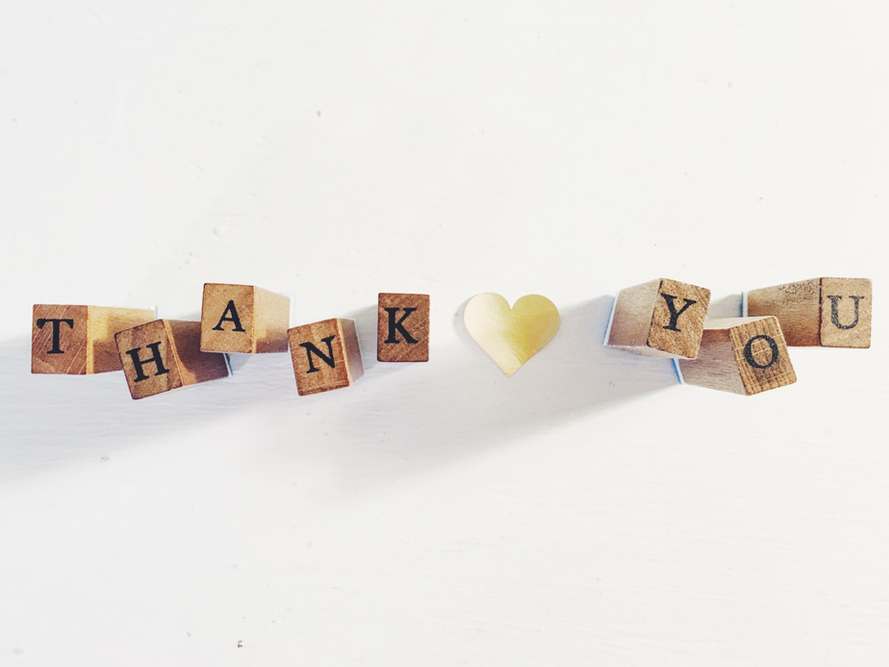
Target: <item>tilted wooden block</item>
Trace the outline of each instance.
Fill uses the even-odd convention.
[[[711,290],[669,279],[657,279],[650,282],[621,290],[616,301],[606,345],[649,356],[693,359],[697,356],[710,299]]]
[[[151,309],[135,309],[74,305],[35,304],[33,308],[31,362],[31,372],[37,374],[89,374],[121,370],[121,365],[113,337],[118,331],[155,319],[155,312]]]
[[[229,352],[250,353],[287,352],[290,306],[290,298],[255,286],[206,283],[203,292],[200,350],[207,352]]]
[[[225,354],[201,352],[200,347],[201,322],[159,319],[117,333],[115,337],[119,358],[133,398],[138,399],[161,393],[184,386],[227,377],[230,373]]]
[[[746,314],[750,316],[772,315],[778,318],[788,346],[816,346],[858,348],[870,348],[872,313],[872,284],[869,279],[855,278],[817,278],[749,291],[746,295]]]
[[[380,293],[378,299],[377,359],[382,362],[424,362],[429,360],[430,302],[430,295],[420,294]]]
[[[329,319],[322,321],[292,328],[288,332],[293,366],[299,395],[308,395],[350,386],[364,373],[358,338],[354,321],[349,319]]]
[[[679,360],[678,364],[684,383],[742,394],[751,395],[794,383],[796,378],[778,320],[774,317],[715,318],[705,323],[699,354],[695,360]]]

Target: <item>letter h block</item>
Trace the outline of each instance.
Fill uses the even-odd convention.
[[[292,328],[288,332],[292,361],[299,395],[303,396],[351,386],[364,372],[357,333],[354,321],[349,319],[329,319],[322,321]]]
[[[133,399],[140,399],[184,386],[227,377],[230,373],[225,354],[201,352],[200,347],[200,322],[159,319],[116,333],[115,338],[121,364]]]
[[[777,316],[788,346],[815,346],[857,348],[870,348],[872,313],[872,282],[868,279],[842,278],[816,278],[808,280],[749,291],[745,296],[746,315],[751,316]]]
[[[288,343],[287,332],[289,326],[290,298],[255,286],[206,283],[204,287],[202,305],[200,350],[207,352],[228,352],[249,353],[286,352]]]
[[[774,317],[749,317],[745,318],[723,318],[709,320],[705,325],[698,358],[691,360],[678,360],[678,366],[683,383],[747,395],[751,395],[795,383],[796,376],[789,357],[786,344],[778,320]]]
[[[120,370],[121,366],[113,336],[116,332],[155,319],[155,312],[151,309],[135,309],[74,305],[34,304],[33,309],[31,361],[31,372],[37,374],[92,374]]]
[[[710,299],[711,290],[669,279],[657,279],[646,283],[621,290],[616,300],[605,345],[648,356],[694,359],[698,354]]]
[[[430,295],[420,294],[380,293],[378,297],[377,360],[381,362],[425,362],[429,360],[430,303]]]

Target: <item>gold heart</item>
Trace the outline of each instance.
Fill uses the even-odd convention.
[[[527,295],[520,298],[511,309],[505,297],[493,293],[481,293],[472,298],[465,307],[464,322],[469,333],[509,377],[551,340],[560,327],[560,318],[557,308],[548,298],[538,295]]]

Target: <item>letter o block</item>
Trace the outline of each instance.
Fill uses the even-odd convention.
[[[201,322],[195,322],[161,319],[118,332],[115,336],[120,361],[133,399],[138,399],[169,391],[178,388],[229,376],[229,367],[224,354],[201,352],[200,347]]]
[[[364,371],[355,324],[352,319],[329,319],[322,321],[292,328],[288,332],[291,353],[298,393],[302,396],[348,387],[363,375]]]
[[[746,295],[746,315],[751,316],[777,316],[788,346],[814,346],[856,348],[870,348],[872,313],[872,284],[869,279],[857,278],[816,278],[802,281],[748,291]]]
[[[688,359],[693,359],[697,356],[710,300],[710,290],[670,279],[659,279],[621,290],[616,300],[605,345],[648,356]]]
[[[789,357],[786,344],[777,317],[749,317],[745,318],[724,318],[709,320],[704,327],[699,356],[693,360],[678,360],[678,366],[684,383],[746,395],[750,395],[796,383],[796,376]]]

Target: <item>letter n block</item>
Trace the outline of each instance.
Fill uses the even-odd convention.
[[[378,300],[377,359],[381,362],[424,362],[429,360],[430,300],[429,295],[419,294],[379,293]]]
[[[657,279],[646,283],[621,290],[616,299],[606,345],[648,356],[693,359],[697,356],[710,299],[711,290],[669,279]]]
[[[132,397],[138,399],[172,390],[184,386],[227,377],[229,370],[225,355],[220,353],[207,353],[200,350],[200,322],[158,319],[117,333],[115,338],[120,360]]]
[[[330,319],[293,328],[288,331],[293,366],[299,395],[308,395],[346,387],[354,383],[364,372],[357,333],[354,321],[349,319]]]
[[[746,314],[750,316],[772,315],[778,318],[788,346],[815,346],[857,348],[870,348],[872,312],[872,284],[869,279],[853,278],[816,278],[808,280],[749,291],[746,295]]]
[[[698,358],[691,360],[679,360],[678,364],[684,383],[741,394],[750,395],[792,384],[796,378],[778,320],[774,317],[748,317],[744,318],[723,318],[709,320],[705,325]]]
[[[200,349],[206,352],[227,352],[250,353],[287,352],[290,306],[290,298],[255,286],[206,283],[203,289]]]
[[[114,334],[119,331],[155,319],[155,312],[150,309],[133,309],[75,305],[35,304],[33,308],[32,331],[31,372],[37,374],[90,374],[121,370],[121,366],[114,340]]]

